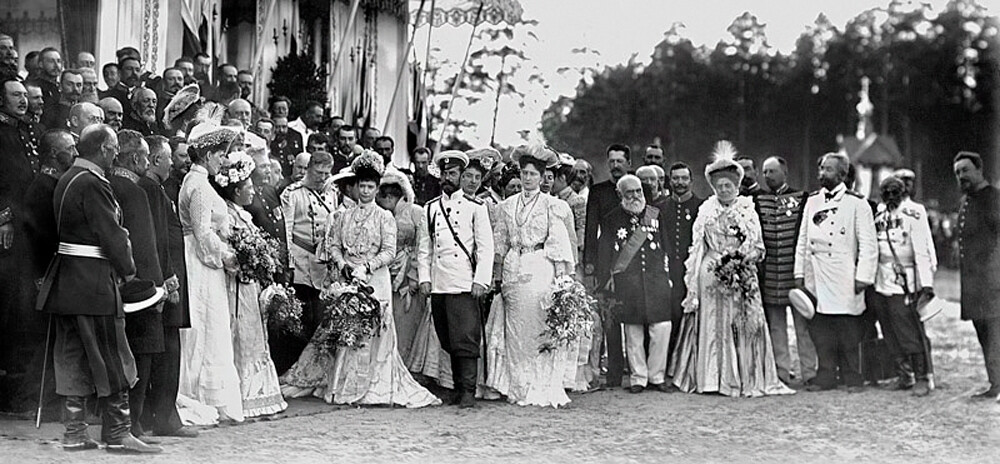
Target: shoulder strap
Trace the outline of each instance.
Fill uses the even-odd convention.
[[[57,217],[56,221],[57,233],[60,231],[61,225],[61,215],[66,197],[70,187],[80,176],[88,172],[89,171],[84,170],[84,171],[79,172],[70,179],[65,188],[61,197],[57,212]]]
[[[439,203],[441,204],[441,210],[444,217],[446,223],[455,241],[463,252],[471,262],[473,269],[475,269],[477,263],[475,258],[470,252],[463,242],[460,239],[456,231],[450,221],[450,217],[447,211],[443,206],[443,203]]]

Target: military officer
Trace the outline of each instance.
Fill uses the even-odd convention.
[[[288,236],[287,245],[293,274],[292,283],[298,298],[304,303],[303,324],[305,339],[310,338],[321,321],[322,311],[319,297],[327,272],[325,264],[320,261],[317,251],[322,249],[322,244],[327,228],[328,217],[337,207],[335,190],[327,184],[333,165],[333,157],[328,153],[319,151],[313,154],[310,158],[305,175],[302,180],[295,182],[281,193],[281,202],[284,215],[285,228]]]
[[[889,350],[896,360],[898,378],[896,385],[897,389],[913,389],[914,396],[927,396],[930,392],[931,386],[928,374],[929,343],[922,323],[912,304],[919,298],[930,298],[933,294],[933,265],[930,257],[934,248],[928,222],[920,211],[902,204],[905,189],[903,181],[895,177],[888,177],[880,184],[882,200],[875,218],[878,237],[879,253],[874,295],[872,301]]]
[[[703,199],[695,195],[691,188],[692,177],[690,168],[686,163],[677,162],[669,167],[668,179],[670,194],[664,206],[664,212],[668,218],[667,231],[672,245],[671,252],[668,256],[669,274],[673,287],[670,306],[671,310],[671,333],[668,354],[668,362],[673,358],[672,353],[680,337],[679,327],[683,312],[681,304],[687,292],[684,281],[685,269],[684,263],[687,259],[692,241],[692,227]]]
[[[861,316],[865,309],[864,289],[874,283],[878,254],[874,221],[871,208],[861,196],[847,189],[845,182],[850,164],[849,158],[843,153],[827,153],[822,159],[819,176],[822,188],[807,199],[799,231],[793,272],[796,286],[806,290],[816,297],[816,313],[809,328],[818,355],[818,370],[813,384],[807,388],[812,391],[836,388],[838,367],[841,378],[851,392],[861,391],[863,382],[860,370],[859,345],[861,338]]]
[[[431,296],[431,305],[435,328],[443,349],[450,354],[455,387],[452,404],[459,403],[462,408],[474,407],[483,319],[480,312],[479,299],[485,295],[492,280],[494,253],[493,234],[486,206],[482,200],[467,195],[459,188],[460,176],[469,163],[467,155],[459,151],[444,151],[435,156],[434,163],[440,167],[442,195],[431,200],[424,206],[425,221],[421,221],[418,227],[418,277],[421,294]]]
[[[617,317],[625,326],[627,359],[631,370],[629,392],[639,393],[645,388],[668,391],[665,378],[671,321],[671,307],[664,303],[670,301],[671,285],[669,278],[667,257],[671,256],[672,244],[668,231],[669,218],[657,208],[646,203],[640,179],[633,175],[625,175],[616,183],[621,202],[601,219],[600,229],[609,233],[599,238],[597,277],[599,289],[610,294]],[[644,341],[648,334],[648,348],[644,348]]]

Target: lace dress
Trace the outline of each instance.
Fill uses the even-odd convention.
[[[323,323],[296,364],[282,379],[285,384],[305,379],[315,383],[311,395],[323,397],[327,402],[342,404],[393,404],[411,408],[440,404],[440,400],[416,382],[408,371],[397,350],[396,331],[391,305],[392,295],[392,284],[387,266],[395,256],[396,236],[396,225],[391,213],[369,203],[349,208],[335,218],[325,245],[332,261],[362,268],[368,265],[372,270],[368,283],[374,290],[374,296],[383,304],[383,320],[385,324],[381,332],[360,348],[340,349],[333,360],[317,346],[327,330]],[[292,391],[284,386],[282,391]]]
[[[247,283],[239,282],[235,275],[229,274],[227,279],[231,325],[232,329],[235,365],[240,378],[244,417],[253,417],[278,413],[288,408],[281,394],[275,366],[271,358],[266,338],[261,308],[258,300],[261,292],[260,284],[256,282]],[[247,229],[256,230],[249,213],[236,205],[230,203],[228,208],[232,230]]]
[[[574,252],[567,225],[572,223],[572,213],[564,201],[536,192],[530,199],[522,192],[503,201],[495,210],[494,224],[496,255],[502,257],[501,298],[495,298],[487,324],[487,376],[480,396],[492,399],[504,394],[512,404],[560,407],[571,402],[564,389],[566,377],[575,375],[578,346],[560,348],[542,353],[538,350],[544,341],[540,336],[545,328],[546,307],[551,304],[553,284],[557,273],[569,273],[575,265]]]
[[[207,169],[199,165],[194,165],[182,183],[178,200],[179,217],[183,227],[191,327],[180,330],[181,352],[178,405],[182,417],[187,423],[206,424],[215,422],[215,416],[202,413],[204,405],[215,407],[220,417],[240,421],[244,419],[239,376],[234,361],[233,338],[228,307],[227,280],[223,265],[224,259],[232,255],[219,233],[231,226],[226,204],[209,183]]]
[[[392,284],[392,305],[397,337],[398,350],[402,359],[407,360],[424,312],[427,311],[427,298],[421,298],[416,292],[418,282],[416,256],[416,236],[417,226],[423,215],[423,209],[413,203],[400,200],[397,204],[393,214],[396,222],[396,255],[388,265]]]
[[[754,291],[748,298],[719,291],[717,279],[712,270],[713,263],[726,253],[737,250],[757,259],[762,258],[764,252],[759,220],[750,197],[739,197],[728,207],[721,205],[713,195],[701,205],[694,225],[691,252],[685,264],[688,293],[683,302],[685,312],[680,326],[681,340],[674,354],[672,374],[676,386],[685,392],[718,393],[733,397],[751,397],[794,393],[778,379],[772,346],[764,316],[759,287],[753,282]]]

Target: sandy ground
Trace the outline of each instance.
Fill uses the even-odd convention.
[[[154,457],[113,456],[99,450],[70,454],[59,449],[60,424],[46,424],[38,431],[26,420],[0,420],[0,463],[55,462],[209,462],[213,463],[298,462],[671,462],[915,462],[1000,463],[1000,403],[969,401],[969,395],[986,385],[981,353],[970,323],[958,320],[958,305],[953,305],[928,324],[934,349],[938,388],[929,398],[917,399],[906,393],[871,388],[856,395],[842,390],[763,399],[732,399],[724,397],[646,392],[635,395],[619,390],[573,395],[570,406],[557,410],[519,407],[500,403],[482,403],[479,409],[464,412],[449,406],[416,410],[334,407],[315,400],[293,400],[289,411],[269,420],[203,430],[196,439],[164,439],[165,453]]]

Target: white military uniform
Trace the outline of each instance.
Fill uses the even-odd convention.
[[[321,290],[326,274],[326,265],[318,260],[318,254],[322,250],[329,217],[337,208],[336,191],[331,187],[321,192],[317,192],[304,186],[301,180],[288,186],[281,194],[281,200],[288,239],[288,248],[291,265],[294,271],[294,284],[306,285]]]
[[[488,288],[491,284],[494,258],[494,247],[493,234],[486,206],[482,200],[467,197],[460,189],[450,195],[443,195],[427,202],[424,207],[424,220],[420,221],[418,229],[418,278],[421,283],[430,282],[433,294],[457,294],[471,292],[473,282]],[[472,262],[455,240],[448,223],[449,219],[456,235],[477,262],[474,270]]]
[[[879,255],[875,288],[878,293],[888,296],[905,294],[902,284],[898,279],[894,268],[897,258],[904,271],[909,292],[914,293],[925,287],[933,287],[934,271],[934,263],[931,257],[935,250],[927,218],[923,212],[904,201],[894,211],[888,211],[885,204],[879,205],[875,220],[878,235]]]
[[[920,216],[927,223],[928,233],[930,229],[929,218],[925,206],[913,200],[908,196],[901,202],[900,207],[914,212]],[[933,238],[931,234],[931,239],[926,243],[929,245],[927,250],[930,256],[932,272],[936,272],[938,264]]]
[[[878,253],[873,215],[870,207],[865,200],[853,192],[849,192],[842,182],[832,192],[824,188],[809,197],[804,207],[796,250],[794,269],[795,278],[803,278],[805,286],[817,299],[816,313],[832,315],[861,315],[865,309],[864,293],[855,293],[855,281],[873,285],[875,278]]]

